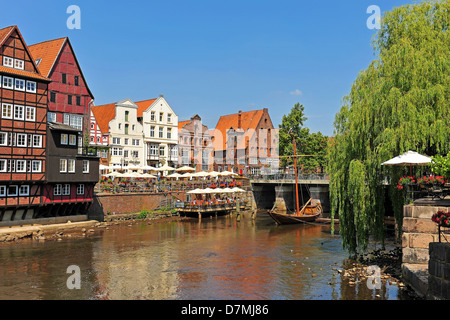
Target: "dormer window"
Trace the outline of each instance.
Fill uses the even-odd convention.
[[[13,58],[8,57],[4,56],[3,59],[3,66],[7,67],[11,67],[12,69],[13,65]]]
[[[41,64],[42,58],[40,58],[35,61],[36,66],[39,66],[40,62]]]
[[[14,59],[14,68],[17,69],[24,70],[24,61],[19,59]]]

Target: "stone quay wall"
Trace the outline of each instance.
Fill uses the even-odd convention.
[[[450,243],[443,243],[435,242],[429,244],[429,251],[430,257],[428,269],[429,270],[428,283],[428,289],[427,298],[432,299],[446,300],[450,299]]]

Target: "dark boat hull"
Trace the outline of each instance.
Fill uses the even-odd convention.
[[[308,222],[314,222],[320,215],[320,213],[319,213],[312,215],[308,215],[310,214],[295,216],[297,215],[282,213],[277,213],[273,211],[269,211],[268,213],[272,218],[278,225],[297,224]]]

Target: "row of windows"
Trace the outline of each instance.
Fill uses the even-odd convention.
[[[32,172],[34,173],[38,173],[42,172],[42,161],[40,160],[14,160],[0,159],[0,172],[17,173],[28,173]]]
[[[15,59],[11,57],[4,56],[3,59],[3,66],[17,69],[24,70],[24,60],[20,59]]]
[[[123,150],[123,148],[113,147],[111,150],[111,155],[116,156],[123,156],[124,158],[128,158],[131,153],[131,158],[138,158],[139,156],[139,151],[133,150],[132,150],[130,154],[129,150]]]
[[[156,113],[155,111],[151,111],[150,117],[150,121],[156,121]],[[167,116],[167,123],[171,123],[173,115],[170,113],[168,113]],[[159,114],[159,122],[163,122],[164,118],[164,114],[165,113],[161,112]]]
[[[71,145],[76,146],[77,144],[77,135],[61,134],[60,141],[61,144],[64,145]]]
[[[3,119],[7,119],[22,120],[33,122],[36,121],[36,107],[18,105],[14,105],[6,103],[2,103],[2,109],[1,113]]]
[[[0,76],[0,87],[7,89],[15,90],[32,93],[36,93],[36,89],[37,87],[36,82],[32,81],[28,81],[21,79],[4,76]]]
[[[20,185],[22,186],[14,185],[8,186],[0,185],[0,197],[10,197],[25,196],[29,196],[30,190],[30,186],[28,185]]]
[[[50,92],[50,102],[56,103],[57,97],[57,93],[55,92]],[[73,105],[73,95],[67,95],[67,104],[69,105]],[[75,96],[75,103],[77,106],[81,106],[81,96]]]
[[[53,191],[53,195],[56,196],[66,195],[70,195],[71,186],[70,184],[66,184],[62,185],[63,184],[58,184],[54,186]],[[77,195],[84,195],[85,193],[85,185],[83,184],[79,184],[76,189]]]
[[[115,145],[121,145],[121,138],[113,138],[112,140],[112,144]],[[131,145],[134,146],[139,146],[140,144],[140,140],[138,139],[131,139]],[[129,145],[130,139],[126,138],[124,138],[124,145]]]
[[[159,127],[158,136],[160,138],[164,138],[164,129],[163,127]],[[150,129],[150,137],[155,137],[155,132],[156,128],[155,126],[151,126]],[[167,133],[166,137],[167,139],[171,139],[172,137],[172,130],[171,128],[167,128]]]
[[[43,148],[43,135],[31,134],[20,133],[8,132],[0,132],[0,146],[7,146],[24,147]]]
[[[75,168],[76,160],[74,159],[60,159],[60,167],[59,169],[60,173],[75,173]],[[83,173],[89,173],[89,160],[83,160],[83,167],[82,169]]]
[[[74,114],[64,113],[63,118],[63,123],[77,129],[81,131],[83,130],[83,116],[81,115]],[[48,112],[47,116],[48,122],[58,122],[57,119],[57,114],[54,112]]]
[[[67,84],[67,74],[63,73],[61,75],[61,81],[63,84]],[[76,76],[75,74],[74,79],[74,84],[75,86],[79,86],[79,76]]]

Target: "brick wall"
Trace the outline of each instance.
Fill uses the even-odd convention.
[[[168,193],[166,198],[163,194],[143,193],[115,194],[96,194],[94,197],[94,201],[89,210],[88,214],[91,219],[97,219],[101,220],[105,215],[137,213],[144,210],[151,211],[159,207],[160,203],[166,199],[170,199],[172,195],[181,201],[184,201],[186,196],[184,192],[175,192],[173,193]]]
[[[429,270],[428,283],[428,291],[427,296],[431,299],[443,299],[447,300],[450,299],[450,243],[444,243],[434,242],[429,244],[429,253],[430,257],[428,269]]]

